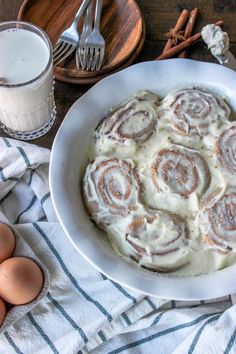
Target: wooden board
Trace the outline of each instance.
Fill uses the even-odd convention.
[[[120,67],[124,67],[125,64],[130,65],[136,58],[143,47],[139,45],[144,42],[145,30],[144,22],[139,8],[137,4],[134,0],[104,0],[101,21],[101,32],[105,38],[106,46],[103,68],[98,72],[90,72],[78,70],[75,63],[75,56],[73,55],[58,66],[54,67],[55,76],[59,80],[76,83],[91,83],[96,81]],[[82,0],[25,0],[19,10],[18,19],[27,21],[36,24],[45,30],[54,46],[60,35],[71,23],[80,5]],[[81,33],[82,27],[82,21],[79,22],[79,30]]]

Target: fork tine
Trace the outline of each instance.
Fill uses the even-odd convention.
[[[99,48],[95,48],[94,53],[93,60],[91,65],[91,69],[93,72],[96,68],[96,65],[99,60],[100,55]]]
[[[97,71],[100,69],[98,69],[100,61],[101,61],[101,50],[99,47],[98,52],[98,53],[95,64],[95,69],[93,69]]]
[[[60,46],[64,43],[61,39],[58,39],[57,43],[56,44],[55,48],[53,48],[53,54],[57,51]]]
[[[87,52],[86,48],[81,48],[79,53],[80,57],[80,62],[82,70],[84,70],[87,64],[86,62],[87,56]]]
[[[53,55],[54,57],[54,61],[58,55],[62,52],[63,52],[63,50],[67,47],[67,43],[66,42],[62,42],[60,46],[58,47],[57,52],[56,50]]]
[[[54,56],[54,61],[56,61],[61,57],[67,52],[69,51],[72,45],[68,43],[66,43],[66,44],[63,48],[63,50],[62,50],[55,55]]]
[[[80,47],[78,51],[78,55],[79,65],[82,70],[84,70],[84,69],[86,65],[86,48],[84,47]]]
[[[94,51],[94,47],[89,47],[89,52],[88,57],[86,70],[91,70],[92,62],[93,64]]]
[[[81,67],[80,61],[81,55],[80,57],[79,49],[76,49],[75,56],[76,61],[76,65],[77,69],[80,69]]]
[[[54,56],[54,62],[56,61],[68,51],[71,45],[67,43],[60,52],[55,55]]]
[[[55,53],[59,47],[62,43],[63,42],[59,39],[56,44],[55,48],[53,49],[53,53]]]
[[[84,61],[84,57],[85,49],[86,48],[82,47],[80,48],[79,49],[79,59],[81,68],[83,69],[84,63],[83,65]]]
[[[81,62],[81,65],[83,70],[86,69],[88,61],[89,57],[88,59],[89,52],[88,47],[85,46],[83,49],[83,54]]]
[[[100,70],[101,67],[103,62],[104,56],[104,52],[105,52],[104,48],[100,48],[100,53],[99,58],[96,65],[96,70]]]
[[[74,51],[74,47],[70,45],[66,48],[68,49],[66,50],[57,57],[55,58],[54,63],[56,65],[57,65],[63,61],[65,59]]]
[[[62,61],[63,61],[73,53],[76,47],[73,45],[72,45],[71,49],[68,50],[62,58],[61,56],[58,62],[58,58],[55,64],[56,65],[60,64]]]
[[[91,48],[89,47],[84,48],[86,49],[85,52],[85,60],[84,62],[85,66],[85,70],[90,70],[88,69],[90,66],[91,52]]]

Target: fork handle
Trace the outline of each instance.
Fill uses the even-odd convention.
[[[91,1],[87,8],[86,15],[85,13],[84,20],[84,26],[85,30],[92,30],[93,14],[93,2]]]
[[[75,16],[73,23],[74,26],[75,24],[77,28],[77,25],[80,19],[84,13],[88,6],[91,0],[83,0],[83,1],[80,7]]]
[[[95,15],[94,28],[99,30],[100,28],[100,22],[102,7],[103,0],[96,0],[96,6]]]

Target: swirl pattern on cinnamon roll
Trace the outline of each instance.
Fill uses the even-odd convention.
[[[151,167],[152,173],[152,179],[159,193],[160,192],[167,192],[180,195],[186,197],[194,192],[201,194],[206,191],[210,183],[210,172],[207,164],[203,157],[198,152],[182,147],[174,146],[174,145],[169,148],[165,148],[161,150],[154,156],[154,160]]]
[[[225,123],[230,113],[230,109],[222,99],[217,98],[210,94],[196,89],[185,89],[187,90],[176,91],[166,96],[162,103],[163,110],[169,118],[173,130],[177,133],[183,135],[200,135],[198,136],[207,135],[213,123],[218,127]]]
[[[135,170],[132,160],[123,160],[116,158],[104,158],[100,157],[87,167],[84,179],[84,196],[87,207],[91,217],[98,223],[100,227],[104,228],[111,223],[127,215],[132,210],[137,209],[139,201],[140,189],[140,183],[139,178]]]
[[[102,120],[95,131],[94,142],[95,156],[104,155],[108,155],[117,153],[117,157],[124,157],[129,156],[136,151],[137,146],[136,145],[144,142],[155,132],[157,121],[157,108],[155,104],[157,100],[157,97],[145,91],[139,93],[132,99],[125,103]]]
[[[132,251],[132,258],[142,266],[149,269],[165,272],[168,271],[174,271],[188,262],[189,258],[189,251],[187,245],[187,241],[188,233],[186,224],[178,215],[163,211],[157,210],[159,211],[150,210],[147,214],[134,216],[132,221],[128,226],[125,236],[126,241],[129,243]]]
[[[227,254],[232,251],[236,251],[236,191],[228,191],[211,207],[203,211],[200,215],[200,227],[202,228],[203,238],[212,248],[223,254]]]
[[[217,142],[216,147],[217,154],[222,164],[228,171],[232,173],[236,173],[236,125],[233,125],[222,133]]]

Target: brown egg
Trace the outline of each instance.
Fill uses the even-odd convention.
[[[3,323],[6,315],[6,306],[3,300],[0,298],[0,328]]]
[[[7,225],[0,223],[0,263],[7,259],[11,257],[14,251],[15,247],[15,237],[12,231]]]
[[[35,262],[30,259],[23,257],[14,257],[4,261],[0,266],[0,297],[4,300],[11,304],[16,305],[20,305],[28,303],[34,300],[39,294],[43,288],[44,280],[43,274],[39,266]]]

